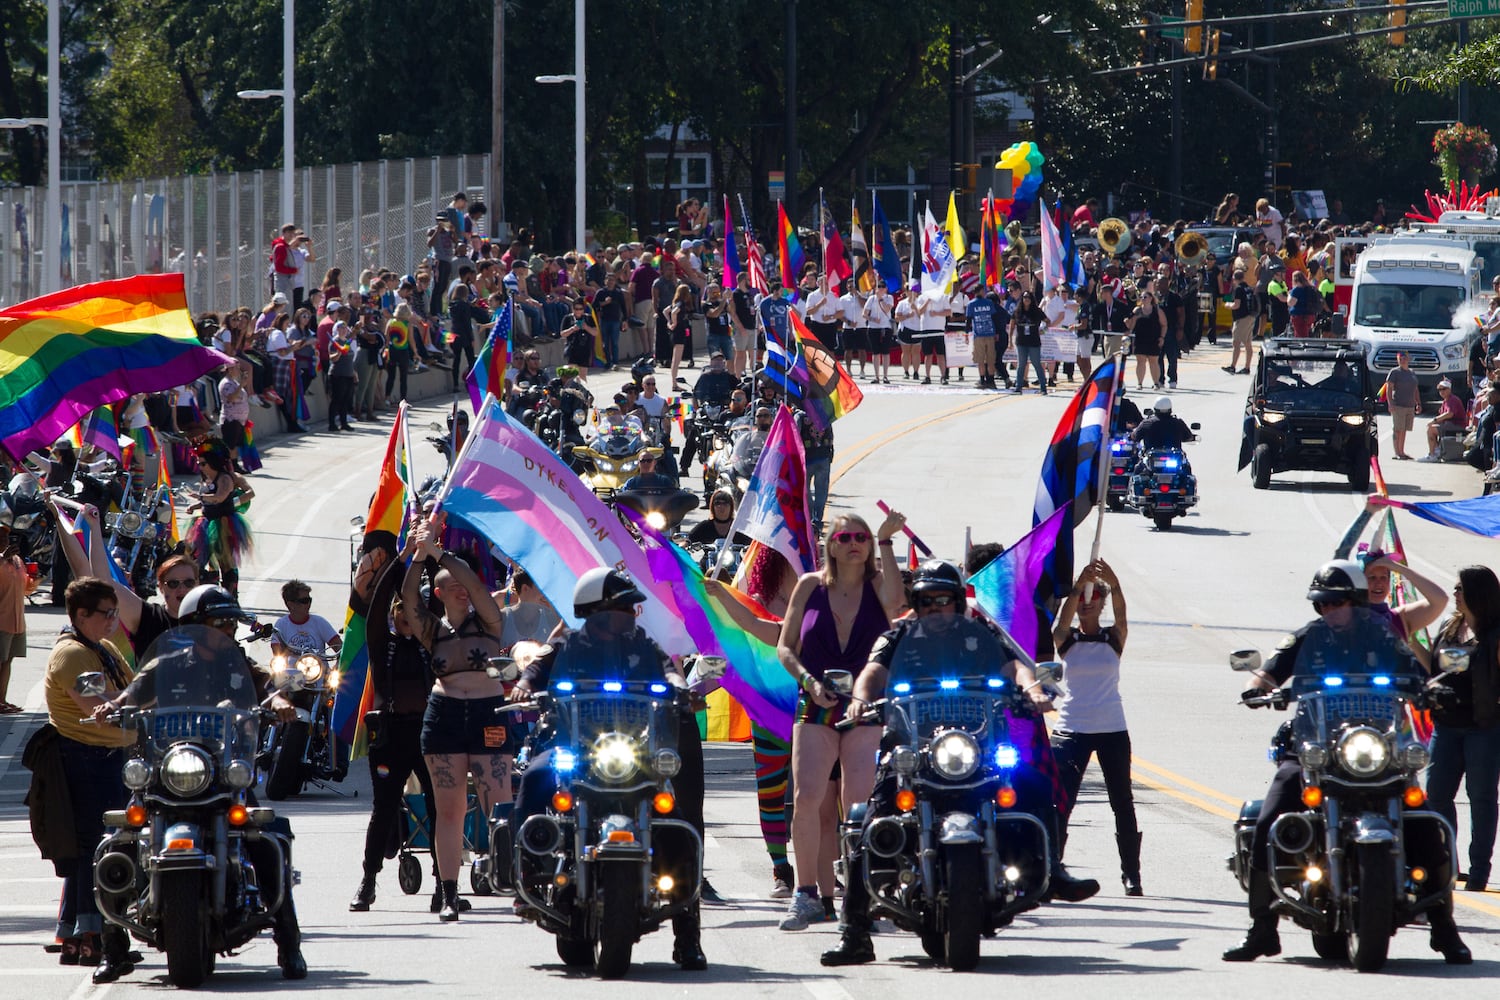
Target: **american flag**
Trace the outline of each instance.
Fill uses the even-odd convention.
[[[746,237],[746,269],[749,275],[751,289],[763,295],[769,294],[769,288],[762,254],[757,237],[741,196],[740,198],[741,216]]]

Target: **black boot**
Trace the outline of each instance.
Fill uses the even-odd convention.
[[[308,970],[305,960],[300,950],[300,928],[290,890],[288,891],[282,904],[275,916],[275,924],[273,928],[273,938],[277,945],[278,963],[284,979],[297,980],[306,978]]]
[[[868,927],[845,924],[839,945],[822,953],[820,959],[821,965],[832,967],[872,963],[876,958]]]
[[[1430,945],[1433,950],[1442,954],[1447,964],[1458,965],[1467,965],[1472,963],[1472,952],[1461,940],[1452,912],[1451,897],[1443,906],[1427,911],[1431,930]]]
[[[443,881],[435,869],[433,873],[435,881],[433,893],[430,903],[429,912],[435,914],[440,912],[444,903]],[[469,912],[472,908],[471,903],[466,899],[459,897],[457,903],[458,913]]]
[[[111,983],[134,971],[135,964],[129,953],[128,940],[124,932],[114,926],[107,926],[103,933],[102,952],[99,964],[92,973],[92,982],[97,985]]]
[[[369,910],[376,898],[376,875],[372,873],[366,873],[349,905],[349,911],[354,912],[363,912]]]
[[[1116,835],[1121,862],[1122,882],[1126,896],[1139,897],[1144,895],[1140,871],[1140,851],[1142,836],[1139,832]]]
[[[442,900],[442,904],[438,914],[440,920],[447,922],[457,921],[459,919],[458,890],[456,880],[444,880],[439,884]]]
[[[1068,902],[1079,902],[1092,897],[1100,891],[1100,884],[1095,879],[1082,879],[1072,876],[1059,860],[1054,866],[1050,879],[1049,897]]]
[[[1222,960],[1230,962],[1248,962],[1260,957],[1276,956],[1280,951],[1277,915],[1271,911],[1274,894],[1268,873],[1252,869],[1249,891],[1249,909],[1252,919],[1251,927],[1241,943],[1223,953]]]
[[[696,902],[686,911],[673,918],[674,944],[672,959],[684,971],[702,971],[707,969],[708,963],[701,946],[700,933],[701,922],[699,906]]]

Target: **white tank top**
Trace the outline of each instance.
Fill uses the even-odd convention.
[[[1120,732],[1128,729],[1119,690],[1120,657],[1108,640],[1112,630],[1105,628],[1096,636],[1084,636],[1076,628],[1072,631],[1066,651],[1062,657],[1065,664],[1063,683],[1065,696],[1058,706],[1059,722],[1056,728],[1060,731],[1091,734]]]

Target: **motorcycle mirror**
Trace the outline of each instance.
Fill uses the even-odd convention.
[[[828,670],[824,672],[823,683],[836,693],[842,696],[852,695],[853,681],[853,674],[847,670]]]
[[[365,523],[365,519],[363,515],[356,515],[350,518],[350,526],[356,528],[362,527]]]
[[[75,692],[84,697],[101,697],[107,689],[105,677],[102,672],[87,672],[79,674],[75,682]]]
[[[1469,670],[1471,656],[1470,651],[1462,647],[1445,647],[1438,650],[1438,662],[1442,673],[1463,673]]]
[[[1038,681],[1045,685],[1057,685],[1062,679],[1065,665],[1059,661],[1044,661],[1036,664],[1033,671],[1034,675]]]
[[[486,670],[488,676],[507,682],[515,681],[520,675],[520,669],[513,657],[509,656],[498,656],[489,658],[489,665]]]
[[[1231,652],[1229,660],[1231,670],[1237,672],[1252,672],[1262,669],[1262,658],[1260,652],[1255,649],[1247,649]]]
[[[433,421],[428,424],[428,430],[437,433],[446,433],[446,428],[436,421]]]
[[[1196,431],[1201,430],[1201,423],[1195,422],[1189,425],[1191,430]]]

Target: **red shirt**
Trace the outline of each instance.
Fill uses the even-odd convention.
[[[296,262],[291,257],[291,249],[284,238],[278,237],[273,241],[271,251],[271,262],[276,273],[286,275],[295,275],[299,269]]]

